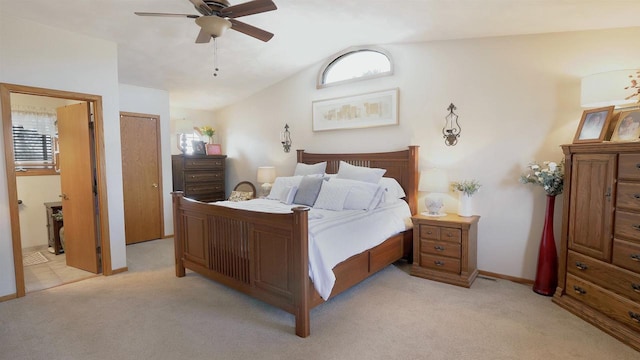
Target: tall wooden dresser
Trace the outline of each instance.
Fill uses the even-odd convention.
[[[225,169],[226,155],[172,155],[173,191],[183,191],[185,197],[191,198],[199,201],[208,202],[225,200]]]
[[[554,302],[634,348],[640,351],[640,143],[603,143],[599,144],[575,144],[562,146],[565,156],[565,179],[563,219],[559,265],[558,287],[553,299]]]

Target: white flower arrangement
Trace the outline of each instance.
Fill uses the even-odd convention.
[[[471,196],[477,192],[481,186],[481,185],[477,180],[473,179],[471,180],[464,180],[460,182],[453,182],[452,185],[453,190],[465,193],[466,195]]]
[[[524,184],[528,183],[542,186],[547,195],[554,196],[561,194],[563,191],[564,169],[564,160],[559,163],[548,161],[544,161],[542,166],[535,162],[530,163],[528,166],[528,171],[520,176],[520,182]]]

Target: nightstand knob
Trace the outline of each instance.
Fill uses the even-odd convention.
[[[637,322],[640,323],[640,314],[630,311],[628,313],[631,318],[632,319]]]
[[[444,247],[437,245],[433,247],[435,248],[434,249],[437,251],[444,251],[445,249]]]
[[[441,266],[445,265],[445,263],[441,261],[437,260],[433,262],[435,263],[434,264],[437,266]]]
[[[632,283],[631,286],[634,292],[636,292],[640,293],[640,284]]]
[[[631,254],[630,256],[633,261],[639,261],[640,263],[640,254]]]

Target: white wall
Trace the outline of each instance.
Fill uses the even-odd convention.
[[[173,107],[171,109],[171,122],[170,135],[171,145],[170,143],[171,154],[180,154],[177,135],[183,131],[187,131],[192,132],[194,127],[212,126],[216,130],[216,134],[213,137],[213,143],[222,144],[224,150],[224,144],[218,133],[218,129],[214,120],[215,116],[214,111],[189,109]],[[203,142],[209,139],[203,138]]]
[[[156,115],[160,116],[161,148],[161,155],[162,176],[163,190],[162,188],[163,199],[164,235],[173,235],[172,200],[170,194],[172,190],[172,183],[170,139],[166,134],[169,134],[170,124],[169,93],[163,90],[154,89],[122,84],[119,85],[120,96],[120,110],[124,112],[129,112]]]
[[[60,202],[59,196],[61,187],[59,175],[46,175],[44,176],[18,176],[16,180],[18,198],[24,202],[19,207],[21,243],[22,249],[38,246],[43,246],[48,244],[48,237],[47,220],[45,202]]]
[[[1,17],[0,22],[0,82],[98,95],[102,95],[105,143],[105,160],[108,194],[109,229],[111,245],[112,268],[117,269],[126,267],[126,251],[125,246],[119,126],[119,109],[117,55],[117,47],[115,43],[89,37],[15,18]],[[14,294],[16,289],[9,213],[5,161],[0,166],[0,296]],[[4,149],[3,137],[0,133],[0,149]]]
[[[304,149],[315,152],[360,152],[398,150],[410,145],[420,145],[420,169],[436,166],[447,169],[451,181],[476,178],[484,185],[474,199],[476,212],[480,215],[478,265],[481,270],[528,279],[534,278],[546,200],[543,189],[518,183],[518,178],[530,161],[561,160],[562,154],[559,144],[571,143],[582,113],[580,106],[580,77],[598,72],[639,67],[640,48],[634,45],[640,37],[640,27],[624,29],[390,45],[380,45],[390,52],[395,62],[395,76],[317,90],[314,84],[322,59],[314,66],[244,101],[216,112],[219,134],[224,139],[229,183],[247,179],[255,183],[257,166],[274,164],[279,175],[290,175],[295,165],[295,151],[285,155],[279,142],[279,133],[287,122],[290,126],[294,149]],[[399,126],[320,132],[312,132],[311,101],[398,87],[399,91],[400,122]],[[448,105],[453,102],[456,106],[463,132],[457,146],[445,147],[441,132]],[[562,200],[561,196],[556,203],[556,241],[559,241]],[[446,205],[448,212],[456,212],[455,194],[451,194]]]

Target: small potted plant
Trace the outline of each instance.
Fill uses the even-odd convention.
[[[474,194],[478,191],[481,185],[477,180],[473,179],[469,180],[465,180],[458,182],[452,182],[452,189],[460,193],[458,211],[458,215],[465,217],[469,217],[473,215],[472,196]]]

